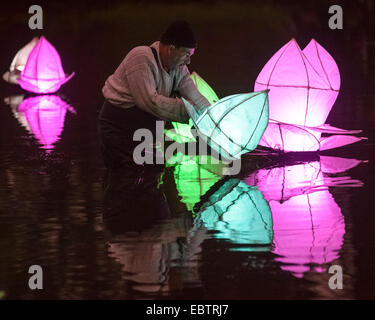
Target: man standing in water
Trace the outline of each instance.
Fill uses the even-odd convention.
[[[187,65],[188,65],[197,45],[193,32],[186,21],[174,21],[161,36],[161,40],[154,43],[149,47],[145,46],[137,47],[130,51],[115,72],[108,77],[102,90],[105,100],[99,118],[99,134],[105,162],[108,167],[128,165],[134,166],[132,152],[134,148],[133,135],[134,131],[140,128],[146,128],[155,133],[155,121],[160,120],[166,120],[187,123],[189,119],[182,100],[172,96],[176,93],[190,101],[198,108],[204,108],[210,105],[206,98],[200,94],[192,80]]]
[[[107,78],[102,91],[105,98],[99,117],[99,136],[102,154],[108,171],[107,188],[105,193],[112,192],[108,190],[114,187],[113,178],[125,173],[127,184],[131,180],[139,182],[144,170],[144,166],[135,163],[133,159],[133,152],[138,143],[133,141],[134,132],[138,129],[143,128],[150,130],[155,138],[156,130],[156,121],[164,120],[187,123],[189,118],[181,98],[176,98],[175,93],[190,101],[199,110],[208,107],[210,104],[205,97],[200,94],[192,80],[187,66],[197,46],[194,34],[189,24],[185,21],[176,21],[170,24],[159,40],[149,47],[145,46],[136,47],[129,52],[115,72]],[[116,183],[120,180],[116,178]]]

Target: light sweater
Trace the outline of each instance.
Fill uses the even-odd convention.
[[[128,108],[136,106],[143,110],[152,114],[161,119],[180,122],[184,123],[188,122],[189,118],[181,98],[171,98],[170,96],[173,91],[177,91],[181,96],[194,102],[198,111],[211,105],[208,101],[198,90],[190,76],[190,73],[186,65],[178,67],[167,72],[162,68],[159,52],[159,42],[155,42],[151,46],[155,48],[157,53],[158,61],[156,61],[154,56],[150,47],[146,46],[140,46],[133,49],[128,53],[122,62],[114,73],[108,77],[102,90],[104,97],[112,104],[122,108]]]

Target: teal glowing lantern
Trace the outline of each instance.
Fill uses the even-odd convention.
[[[250,152],[256,148],[268,124],[268,90],[257,92],[233,95],[223,98],[200,113],[185,99],[183,98],[186,108],[193,122],[198,134],[209,146],[223,157],[230,160],[239,159],[242,154]]]

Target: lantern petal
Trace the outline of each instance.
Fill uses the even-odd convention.
[[[331,55],[314,39],[312,39],[307,46],[303,49],[303,53],[308,60],[317,72],[323,76],[329,84],[331,89],[338,91],[340,90],[340,75],[338,67],[335,61]]]
[[[315,151],[319,150],[320,146],[320,133],[309,130],[303,127],[298,126],[290,124],[278,123],[273,122],[269,122],[269,123],[259,143],[259,145],[277,150],[288,152],[304,152]]]
[[[365,137],[343,136],[343,134],[354,134],[359,133],[363,130],[347,130],[333,127],[329,125],[325,125],[318,127],[306,127],[272,121],[270,121],[259,143],[259,145],[281,151],[288,152],[308,152],[321,150],[326,150],[340,147],[366,139]],[[332,134],[339,133],[340,135],[325,137],[321,137],[322,133]]]
[[[320,145],[320,150],[326,150],[340,147],[367,139],[367,138],[363,137],[359,137],[347,135],[334,135],[327,137],[321,138]]]
[[[324,124],[324,125],[316,127],[310,127],[306,126],[304,127],[308,130],[312,130],[316,132],[331,134],[357,134],[362,132],[362,130],[348,130],[335,127],[332,126],[328,124]]]

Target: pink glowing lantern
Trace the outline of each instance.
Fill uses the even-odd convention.
[[[250,175],[245,182],[251,185],[256,185],[269,203],[272,213],[274,238],[273,243],[273,252],[279,256],[275,259],[282,263],[281,268],[292,273],[295,277],[302,277],[304,273],[309,271],[322,272],[325,265],[338,258],[343,242],[345,231],[345,223],[340,209],[329,191],[329,186],[346,186],[356,187],[364,185],[361,181],[351,179],[347,176],[329,177],[324,173],[340,173],[358,165],[361,161],[353,159],[345,159],[333,157],[321,157],[319,161],[268,169],[261,169]]]
[[[18,82],[22,88],[28,91],[36,93],[52,93],[57,91],[63,84],[71,79],[74,74],[73,73],[67,77],[64,72],[59,54],[53,46],[42,36],[30,53],[26,64],[21,74],[21,76]]]
[[[54,143],[58,141],[63,130],[66,113],[67,110],[75,113],[74,109],[56,95],[43,95],[41,96],[32,97],[23,101],[19,106],[17,111],[23,119],[26,119],[29,129],[41,145],[41,149],[54,149]]]
[[[266,64],[256,79],[254,90],[270,89],[269,98],[270,122],[259,144],[263,146],[282,151],[314,151],[335,148],[359,141],[365,138],[351,136],[347,135],[360,133],[362,130],[346,130],[333,127],[325,123],[339,92],[340,86],[340,74],[333,57],[321,46],[313,38],[302,52],[296,41],[292,39],[278,51]],[[333,134],[339,134],[334,136],[322,137],[322,133]]]

